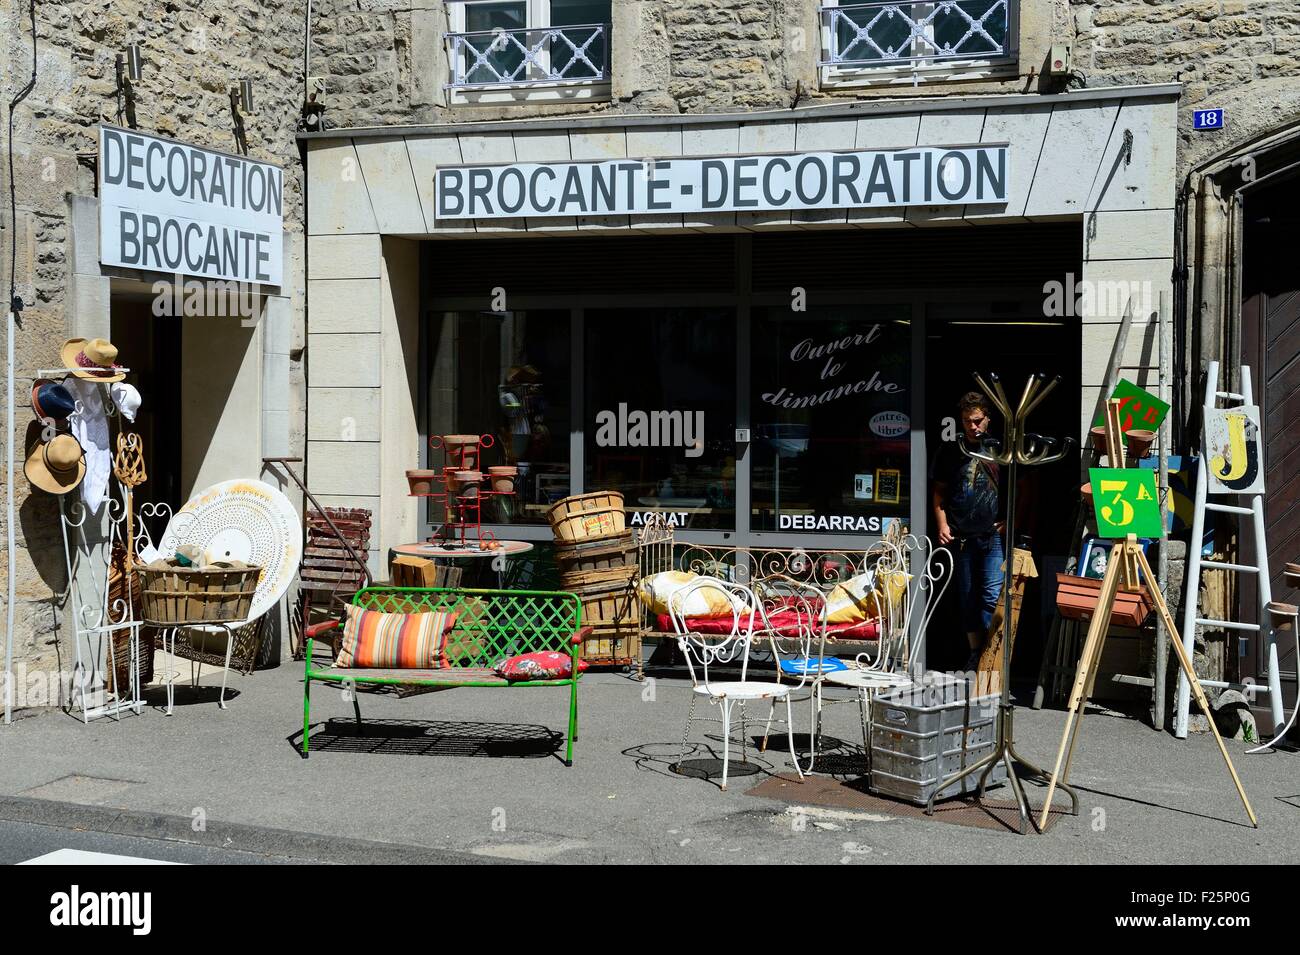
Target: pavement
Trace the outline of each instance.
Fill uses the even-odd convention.
[[[59,832],[83,830],[188,847],[250,853],[274,861],[486,861],[617,863],[1283,863],[1300,857],[1300,755],[1284,752],[1246,756],[1246,743],[1227,743],[1261,825],[1252,830],[1211,736],[1177,740],[1132,719],[1089,711],[1072,772],[1082,807],[1040,836],[952,824],[891,811],[855,811],[800,804],[797,785],[790,800],[749,796],[747,790],[791,769],[782,734],[763,755],[750,750],[751,772],[735,768],[727,792],[714,780],[678,775],[668,767],[677,759],[691,690],[682,674],[660,675],[642,684],[618,672],[588,672],[580,687],[580,732],[571,769],[561,760],[568,691],[543,688],[496,690],[466,688],[409,696],[360,694],[365,729],[355,730],[351,705],[335,687],[313,686],[313,755],[302,760],[296,747],[302,724],[301,663],[287,662],[274,669],[230,677],[231,699],[223,712],[214,701],[220,674],[206,669],[197,691],[178,682],[176,714],[164,716],[162,690],[151,688],[143,714],[85,724],[58,710],[37,711],[0,730],[0,822],[0,845],[33,838],[27,827],[46,827],[40,846],[56,844]],[[1052,763],[1065,717],[1060,710],[1016,711],[1017,748],[1042,765]],[[825,728],[835,738],[860,741],[856,705],[828,707]],[[715,727],[696,722],[687,761],[721,754]],[[807,729],[807,711],[796,712],[796,729]],[[1039,804],[1043,791],[1029,785],[1030,803]]]

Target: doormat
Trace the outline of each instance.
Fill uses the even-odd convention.
[[[793,803],[946,823],[974,828],[1019,833],[1019,818],[1014,798],[1004,785],[990,792],[981,806],[971,798],[955,798],[936,802],[934,816],[926,816],[924,807],[875,795],[867,791],[865,779],[845,781],[823,776],[807,776],[802,784],[795,776],[776,775],[747,790],[747,795]],[[1069,815],[1065,808],[1054,808],[1050,814],[1049,827],[1054,827],[1061,818]],[[1042,807],[1035,809],[1031,803],[1031,811],[1037,816]]]

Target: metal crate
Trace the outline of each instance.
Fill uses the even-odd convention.
[[[939,674],[930,674],[915,686],[872,700],[871,791],[922,805],[927,802],[942,780],[991,753],[995,740],[995,716],[999,697],[995,694],[974,697],[967,703],[965,682]],[[942,799],[976,792],[978,773],[944,787],[936,798]],[[989,787],[1006,781],[1006,766],[1001,762],[990,772]]]

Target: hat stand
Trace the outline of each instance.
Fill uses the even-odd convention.
[[[989,374],[987,380],[977,372],[973,378],[1003,417],[1003,439],[985,438],[981,449],[973,452],[966,448],[964,440],[958,440],[958,447],[968,456],[1007,467],[1008,488],[1007,537],[1003,585],[1004,612],[1002,617],[1005,634],[1002,646],[996,743],[990,754],[939,783],[927,804],[926,814],[933,814],[935,797],[952,783],[980,772],[976,801],[982,801],[988,776],[999,761],[1005,762],[1010,786],[1016,799],[1020,834],[1026,834],[1028,824],[1038,829],[1016,771],[1016,763],[1025,768],[1027,775],[1050,780],[1050,775],[1027,761],[1016,752],[1014,736],[1014,707],[1011,702],[1009,677],[1013,638],[1012,622],[1013,572],[1015,543],[1017,467],[1049,464],[1064,458],[1074,441],[1068,437],[1061,441],[1026,431],[1026,422],[1030,414],[1059,383],[1059,376],[1049,381],[1043,373],[1034,374],[1027,381],[1018,406],[1013,410],[997,375]],[[1078,796],[1073,789],[1061,784],[1060,788],[1071,798],[1071,814],[1078,815]]]
[[[110,575],[114,545],[132,546],[125,529],[131,508],[131,491],[114,468],[110,467],[103,520],[92,514],[81,499],[78,487],[60,496],[61,523],[68,585],[67,604],[75,630],[76,655],[69,706],[78,710],[84,723],[106,716],[116,719],[124,712],[140,713],[143,708],[143,687],[139,686],[141,622],[136,617],[130,598],[130,580],[126,580],[125,597],[110,601]],[[129,631],[128,686],[117,687],[117,664],[114,637],[122,631]],[[104,411],[110,422],[119,416],[108,387],[113,383],[102,382]],[[38,370],[38,377],[67,376],[85,369],[67,368]],[[86,414],[78,399],[68,422]],[[47,440],[54,422],[46,418]]]

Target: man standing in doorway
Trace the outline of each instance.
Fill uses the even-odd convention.
[[[975,669],[1001,591],[1004,557],[1002,534],[1006,525],[1001,516],[1000,468],[996,464],[967,456],[953,443],[945,442],[938,453],[932,473],[932,505],[940,545],[950,547],[954,552],[962,622],[970,649],[967,670]],[[977,450],[990,423],[989,404],[979,392],[968,392],[957,403],[962,434],[957,438],[971,451]]]

